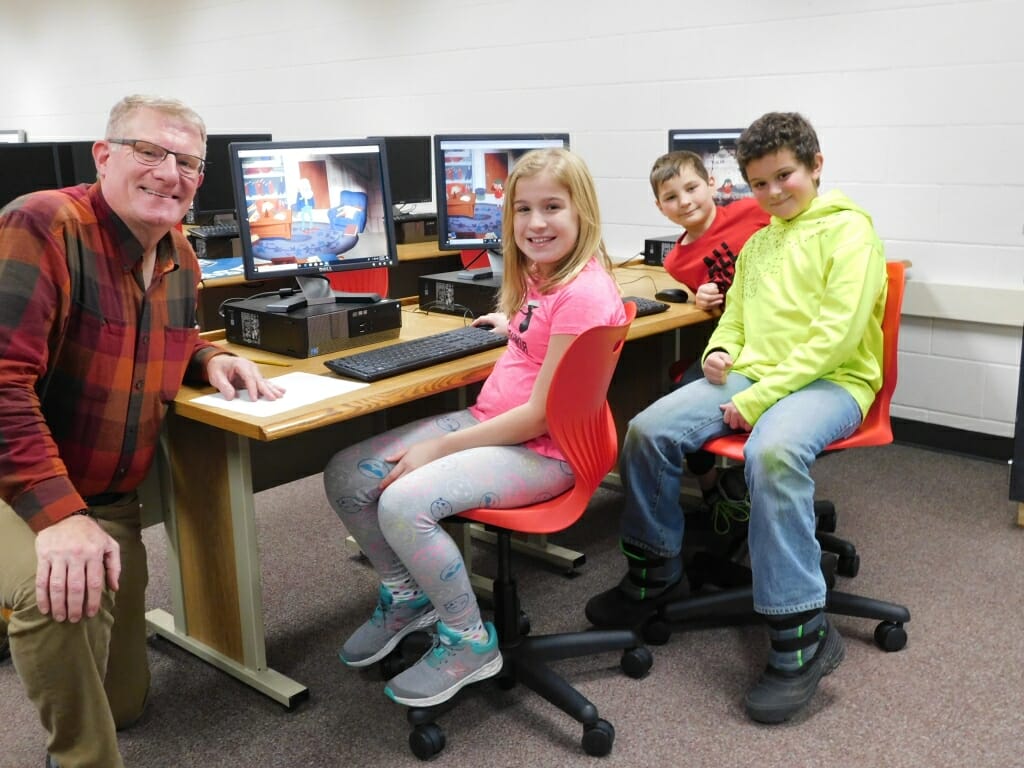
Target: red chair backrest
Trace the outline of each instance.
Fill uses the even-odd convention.
[[[627,320],[623,325],[594,327],[582,333],[574,339],[556,369],[549,390],[546,407],[548,431],[566,457],[575,474],[575,483],[572,489],[554,499],[515,509],[480,508],[461,513],[462,517],[478,522],[529,533],[553,533],[569,527],[581,516],[595,490],[614,465],[617,458],[617,437],[614,419],[607,401],[607,391],[631,323],[635,316],[636,306],[632,302],[625,304]]]
[[[328,273],[327,277],[334,291],[360,293],[378,293],[382,298],[387,296],[389,287],[389,273],[386,267],[373,268],[339,272]]]
[[[902,303],[905,286],[905,265],[901,262],[887,262],[886,266],[888,278],[887,295],[882,325],[883,339],[883,378],[882,385],[862,423],[854,434],[834,442],[829,446],[829,450],[887,444],[893,442],[893,436],[890,418],[890,406],[898,376],[898,342]]]
[[[853,434],[830,444],[826,450],[830,451],[848,448],[884,445],[892,442],[893,438],[890,417],[890,406],[898,375],[898,342],[902,303],[905,285],[905,266],[902,262],[892,261],[886,263],[887,277],[887,295],[882,323],[883,341],[883,376],[882,385],[862,423]],[[745,432],[715,438],[704,443],[704,450],[738,461],[743,461],[743,447],[747,436]]]

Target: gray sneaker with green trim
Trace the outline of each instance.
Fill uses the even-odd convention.
[[[499,650],[496,629],[490,621],[483,624],[488,632],[488,641],[484,643],[463,640],[460,634],[438,621],[438,635],[433,647],[414,665],[390,680],[384,693],[397,703],[409,706],[428,707],[443,703],[452,697],[465,686],[497,675],[502,669],[502,657]]]
[[[359,668],[368,666],[382,659],[390,653],[404,637],[416,631],[431,629],[438,620],[437,612],[425,594],[413,600],[395,602],[390,590],[381,584],[378,603],[371,618],[356,630],[345,643],[338,655],[341,661],[350,667]]]

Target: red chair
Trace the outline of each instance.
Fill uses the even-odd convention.
[[[496,533],[498,562],[494,590],[494,619],[504,663],[498,684],[509,689],[520,681],[583,724],[582,748],[590,755],[607,755],[615,737],[611,724],[599,718],[597,708],[547,665],[551,661],[622,650],[621,669],[633,678],[644,677],[653,662],[650,654],[633,630],[589,631],[529,637],[529,621],[520,609],[516,582],[511,570],[511,538],[513,534],[549,534],[567,529],[582,516],[594,492],[617,459],[617,438],[614,420],[606,399],[608,386],[635,312],[635,305],[627,302],[627,324],[592,328],[575,338],[554,374],[546,405],[549,432],[561,448],[576,476],[575,486],[552,500],[525,507],[506,509],[484,508],[469,510],[458,516],[463,521],[480,522]],[[413,752],[423,760],[435,756],[445,747],[444,734],[433,720],[459,697],[437,707],[409,709],[408,718],[414,728],[408,740]]]
[[[910,621],[909,610],[903,606],[839,591],[833,588],[835,574],[854,578],[859,570],[859,557],[854,546],[834,535],[836,516],[834,506],[829,501],[816,501],[815,507],[818,523],[817,537],[824,553],[823,564],[828,584],[826,612],[880,620],[874,635],[876,643],[885,651],[898,651],[905,646],[907,639],[903,624]],[[889,410],[897,380],[899,327],[905,280],[905,265],[901,262],[887,262],[888,291],[883,319],[883,384],[860,427],[852,435],[829,444],[824,453],[851,448],[887,445],[893,441]],[[704,626],[715,619],[732,619],[753,615],[752,590],[748,585],[694,596],[661,606],[656,616],[643,626],[643,637],[653,645],[667,642],[673,623],[696,619]],[[749,570],[744,568],[738,579],[736,562],[723,563],[695,558],[696,567],[688,569],[692,589],[701,586],[705,576],[711,574],[711,584],[723,573],[730,587],[739,580],[749,584]],[[703,445],[705,450],[733,461],[742,462],[747,433],[737,433],[711,439]],[[728,548],[731,558],[746,551],[735,543]],[[739,544],[745,544],[745,533]]]

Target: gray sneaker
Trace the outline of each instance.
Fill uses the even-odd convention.
[[[431,628],[438,620],[437,612],[425,594],[414,600],[395,603],[391,592],[381,584],[378,603],[371,618],[355,631],[346,642],[339,653],[340,660],[350,667],[359,668],[371,665],[387,656],[405,636],[417,631]]]
[[[438,621],[438,635],[433,647],[414,665],[389,681],[384,693],[397,703],[409,706],[428,707],[442,703],[453,697],[463,686],[495,676],[502,670],[502,661],[495,626],[490,621],[484,625],[488,632],[488,641],[484,643],[463,640],[460,634]]]

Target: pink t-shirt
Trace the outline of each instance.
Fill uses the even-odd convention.
[[[602,325],[617,325],[625,322],[625,312],[617,284],[597,260],[592,259],[573,281],[549,294],[543,295],[529,288],[526,305],[510,319],[508,347],[497,363],[483,386],[476,402],[469,411],[481,421],[491,419],[528,401],[546,354],[550,337],[556,334],[578,335],[589,328]],[[547,434],[524,443],[527,447],[545,456],[564,460],[564,456]]]

